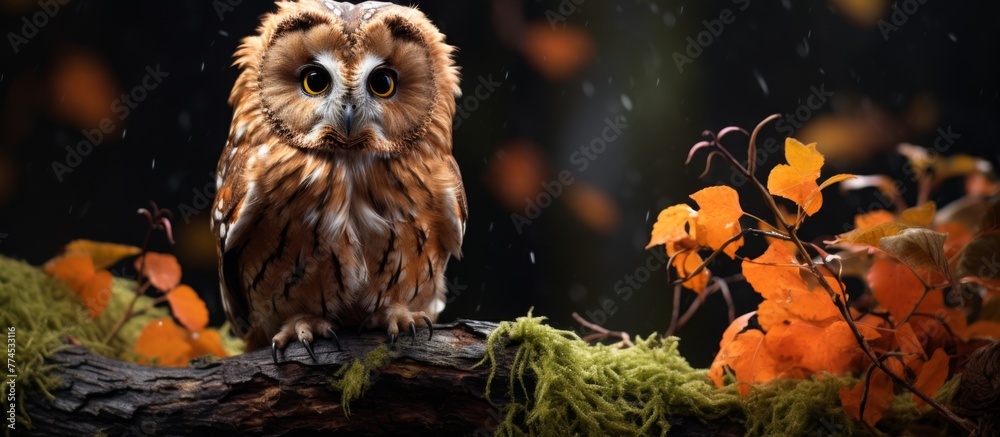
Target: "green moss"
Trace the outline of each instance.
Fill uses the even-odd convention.
[[[544,318],[529,315],[503,324],[487,339],[487,355],[480,364],[489,363],[492,367],[486,392],[488,397],[499,365],[495,354],[512,341],[519,346],[512,365],[510,384],[506,389],[509,399],[504,408],[506,419],[497,429],[497,435],[631,435],[666,434],[670,429],[669,418],[675,416],[694,418],[707,422],[724,418],[744,425],[748,435],[868,435],[867,429],[844,415],[840,405],[838,389],[857,383],[857,378],[819,377],[808,380],[778,380],[755,387],[746,398],[740,399],[733,385],[717,388],[708,380],[706,370],[692,368],[677,352],[677,338],[659,339],[655,336],[637,340],[634,348],[587,344],[572,332],[558,330],[543,324]],[[879,426],[893,434],[942,434],[948,425],[927,406],[919,413],[908,393],[897,397]],[[947,403],[953,395],[958,381],[956,376],[943,387],[935,398]]]
[[[330,382],[332,387],[342,393],[341,401],[345,414],[349,416],[350,412],[349,403],[363,396],[376,379],[372,377],[372,372],[380,369],[389,363],[395,355],[383,344],[372,351],[366,356],[364,361],[356,360],[349,366],[344,366],[335,373]]]
[[[852,420],[845,416],[840,405],[838,390],[842,387],[852,385],[856,380],[849,378],[827,378],[806,380],[777,380],[754,388],[743,401],[742,407],[747,435],[854,435],[865,430]]]
[[[636,341],[635,347],[624,349],[602,345],[590,346],[572,332],[557,330],[543,324],[544,317],[534,318],[529,315],[514,322],[504,322],[488,339],[486,361],[494,367],[486,389],[489,395],[497,368],[496,352],[510,341],[521,343],[513,363],[512,375],[508,389],[509,401],[505,407],[506,419],[496,431],[501,435],[564,435],[569,434],[602,435],[664,434],[672,427],[667,420],[673,416],[697,417],[706,422],[740,413],[739,398],[733,389],[716,389],[708,379],[706,371],[692,368],[677,352],[677,338],[658,339],[654,336]],[[525,375],[529,370],[536,380],[530,391]]]

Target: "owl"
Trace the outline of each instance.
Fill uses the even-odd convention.
[[[256,35],[243,39],[234,57],[240,73],[228,100],[234,112],[227,143],[218,164],[212,227],[218,239],[222,302],[236,333],[246,339],[248,350],[271,346],[274,359],[292,341],[300,341],[315,360],[311,344],[320,336],[337,341],[336,331],[348,327],[386,330],[391,347],[402,329],[415,339],[418,327],[433,335],[432,325],[445,305],[445,269],[451,256],[460,257],[467,213],[464,185],[452,151],[452,125],[460,92],[458,69],[441,32],[418,9],[379,2],[352,4],[321,0],[279,1],[276,12],[264,15]]]

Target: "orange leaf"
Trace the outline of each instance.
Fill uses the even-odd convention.
[[[87,240],[75,240],[67,245],[65,249],[66,254],[83,255],[87,255],[92,259],[95,269],[105,269],[115,264],[119,261],[130,256],[141,254],[141,249],[137,247],[110,243],[98,242]]]
[[[723,387],[723,369],[726,364],[726,357],[723,353],[729,344],[735,340],[738,334],[742,332],[747,326],[750,320],[757,312],[750,312],[739,317],[734,320],[725,331],[719,344],[720,350],[712,364],[709,371],[709,378],[719,387]]]
[[[78,293],[82,290],[87,283],[94,274],[95,270],[92,260],[87,255],[73,254],[58,257],[47,262],[44,267],[45,272],[66,284],[73,290]]]
[[[893,214],[885,210],[876,210],[864,214],[860,214],[855,217],[855,226],[857,231],[865,231],[873,228],[878,225],[895,221]]]
[[[721,360],[735,372],[740,396],[746,396],[753,384],[772,380],[780,376],[778,361],[763,347],[764,335],[761,331],[752,329],[741,333],[720,352],[716,359]]]
[[[751,262],[745,259],[742,265],[744,275],[754,290],[789,314],[807,321],[816,322],[828,321],[840,317],[839,311],[825,292],[810,290],[806,282],[802,279],[798,263],[788,247],[783,245],[772,245],[759,257]],[[763,319],[765,305],[761,304],[759,311]],[[769,329],[762,320],[762,327]]]
[[[135,267],[137,271],[142,271],[143,276],[147,277],[150,283],[156,288],[162,291],[172,290],[179,285],[181,277],[181,268],[177,260],[173,255],[154,253],[148,253],[143,257],[138,257],[135,261]]]
[[[932,200],[921,205],[909,208],[900,213],[899,221],[910,226],[925,227],[929,227],[933,224],[936,212],[936,204]]]
[[[669,252],[672,243],[689,237],[686,227],[689,224],[692,228],[695,226],[698,213],[686,204],[677,204],[669,207],[660,212],[652,230],[650,242],[646,247],[646,250],[657,245],[666,244]]]
[[[930,359],[926,362],[913,385],[924,394],[930,397],[934,397],[939,389],[947,379],[949,372],[949,358],[943,349],[936,349]],[[922,409],[926,403],[916,395],[911,393],[918,410]]]
[[[877,259],[872,265],[868,274],[869,285],[880,305],[886,309],[895,320],[903,320],[911,311],[924,292],[924,287],[920,280],[911,270],[901,263],[886,259]],[[930,303],[930,299],[925,299],[921,304],[922,308]],[[929,313],[933,314],[933,308]]]
[[[190,332],[200,332],[207,326],[209,316],[207,308],[204,302],[192,288],[186,285],[181,285],[166,294],[166,298],[170,305],[174,315]]]
[[[827,372],[835,374],[843,374],[852,370],[861,357],[861,351],[850,329],[843,320],[830,324],[826,328],[808,323],[798,322],[777,324],[768,331],[765,337],[765,343],[772,355],[782,359],[787,359],[796,367],[804,368],[809,373]]]
[[[88,310],[92,318],[97,318],[109,304],[111,299],[113,278],[110,272],[102,270],[95,273],[78,292],[78,294],[84,305]]]
[[[838,235],[836,243],[847,243],[875,247],[877,248],[879,242],[882,238],[896,235],[910,227],[897,222],[886,222],[867,229],[856,229],[844,234]]]
[[[678,254],[674,259],[673,264],[677,271],[678,276],[683,277],[688,277],[704,262],[701,257],[694,249],[690,251]],[[683,286],[699,294],[701,294],[705,289],[710,276],[708,268],[702,270],[699,274],[692,277],[682,283]]]
[[[909,322],[898,326],[894,333],[895,338],[903,355],[903,359],[906,366],[918,372],[923,363],[926,359],[925,351],[920,341],[916,335]]]
[[[868,389],[863,421],[872,426],[880,420],[891,404],[893,397],[893,384],[891,378],[885,373],[877,369],[868,380],[860,381],[851,388],[843,387],[839,389],[839,395],[845,413],[850,417],[856,420],[861,420],[861,402],[865,395],[866,384]]]
[[[699,204],[697,227],[697,238],[699,243],[718,251],[726,241],[740,234],[742,230],[738,220],[745,214],[739,203],[738,193],[732,188],[725,186],[716,186],[703,189],[689,196]],[[743,237],[725,247],[724,253],[733,258],[737,249],[743,245]]]
[[[185,367],[192,356],[192,346],[188,340],[188,332],[176,324],[169,318],[161,318],[150,322],[141,333],[134,347],[134,351],[139,357],[139,363],[150,365],[156,360],[160,366],[171,367]]]
[[[995,339],[1000,339],[1000,322],[992,321],[977,321],[968,326],[962,335],[966,338],[980,338],[987,337]]]
[[[768,178],[768,191],[773,195],[783,197],[796,203],[808,215],[812,215],[819,210],[822,205],[822,197],[816,182],[820,175],[821,169],[824,163],[824,158],[816,149],[816,144],[805,145],[793,138],[786,138],[785,153],[788,165],[782,164],[777,165],[771,172]]]
[[[191,353],[191,358],[195,358],[207,354],[211,354],[224,359],[228,354],[222,344],[220,333],[216,330],[212,329],[206,329],[199,332],[192,333],[188,336],[192,348]]]

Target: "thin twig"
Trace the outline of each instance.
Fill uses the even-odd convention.
[[[595,334],[589,335],[583,338],[586,341],[602,340],[606,338],[615,338],[620,339],[623,344],[628,347],[634,346],[630,339],[630,335],[627,333],[619,331],[612,331],[588,321],[574,311],[571,316],[583,326],[595,332]]]

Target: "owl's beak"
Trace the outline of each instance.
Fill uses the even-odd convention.
[[[343,129],[344,135],[348,138],[350,138],[352,134],[353,121],[356,105],[344,106],[343,123]]]

